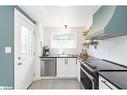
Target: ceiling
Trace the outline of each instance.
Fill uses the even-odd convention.
[[[83,27],[90,26],[92,23],[92,16],[99,8],[99,6],[20,6],[20,8],[21,8],[29,15],[34,19],[40,23],[40,25],[43,25],[45,27],[60,27],[66,25],[70,26],[71,27]]]

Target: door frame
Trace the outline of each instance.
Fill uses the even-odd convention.
[[[19,11],[15,8],[14,9],[14,89],[16,89],[15,86],[15,77],[16,79],[15,72],[15,66],[17,63],[17,57],[16,53],[17,53],[15,50],[17,46],[16,46],[17,32],[16,26],[17,22],[16,19],[17,21],[17,17],[21,17],[22,18],[34,28],[34,32],[33,36],[34,40],[36,38],[34,34],[36,33],[36,28],[35,30],[36,25],[32,22],[25,16]],[[34,53],[35,52],[36,54],[36,50],[35,49],[37,48],[35,47],[34,46],[36,46],[35,43],[35,41],[33,41],[33,49],[33,53]],[[33,59],[34,59],[35,55],[33,54]],[[34,61],[33,60],[33,65],[34,65]],[[33,72],[34,72],[34,71],[33,70]],[[33,77],[33,79],[34,79],[34,78]]]

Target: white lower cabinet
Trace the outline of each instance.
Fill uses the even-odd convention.
[[[57,58],[57,77],[65,77],[65,78],[67,77],[70,78],[68,77],[72,78],[76,77],[76,58]]]
[[[80,60],[78,58],[77,61],[76,73],[78,81],[80,82]]]
[[[100,75],[99,78],[99,89],[119,89],[113,85],[108,81],[102,77]]]
[[[65,73],[66,66],[65,65],[65,58],[57,58],[57,77],[65,77],[66,76]]]

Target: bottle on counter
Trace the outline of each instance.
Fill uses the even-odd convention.
[[[88,54],[87,50],[85,49],[84,51],[82,48],[82,54],[81,52],[80,57],[84,60],[88,60],[89,55]]]
[[[85,48],[84,55],[84,60],[88,60],[89,55],[88,54],[87,50]]]

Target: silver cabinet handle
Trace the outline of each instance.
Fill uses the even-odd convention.
[[[22,63],[18,63],[18,66],[24,64]]]
[[[68,59],[66,59],[67,63],[68,65]]]
[[[109,86],[106,82],[107,81],[101,80],[103,83],[111,89],[113,89],[113,88]]]
[[[68,59],[65,59],[65,64],[68,64]]]
[[[67,62],[65,58],[65,60],[65,65]]]

